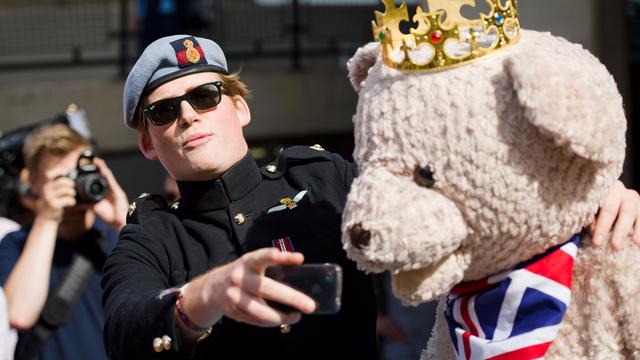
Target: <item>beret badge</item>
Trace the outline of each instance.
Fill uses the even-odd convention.
[[[181,69],[197,65],[207,64],[207,62],[202,49],[197,40],[194,37],[190,36],[171,42],[173,48],[177,59],[178,67]]]
[[[200,52],[192,46],[194,45],[192,41],[188,39],[186,39],[183,43],[183,44],[186,49],[186,57],[189,62],[194,63],[194,64],[199,62],[201,57],[200,56]]]

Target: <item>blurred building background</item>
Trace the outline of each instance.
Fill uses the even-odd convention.
[[[142,46],[158,36],[179,31],[214,38],[225,49],[232,70],[242,70],[242,77],[254,92],[250,104],[254,119],[245,132],[259,161],[268,161],[282,145],[320,143],[328,149],[350,156],[352,147],[351,118],[355,110],[356,96],[347,79],[345,63],[358,47],[371,40],[371,21],[374,9],[383,10],[378,0],[80,0],[0,0],[0,107],[3,111],[0,122],[0,132],[62,112],[70,102],[85,110],[102,155],[115,170],[130,198],[143,191],[160,192],[162,170],[158,164],[142,159],[137,150],[135,133],[121,125],[121,97],[124,77]],[[625,174],[628,186],[639,187],[634,142],[638,131],[634,121],[639,115],[640,79],[640,0],[520,0],[521,22],[525,28],[545,30],[582,44],[598,56],[613,73],[624,96],[629,118],[629,154]]]

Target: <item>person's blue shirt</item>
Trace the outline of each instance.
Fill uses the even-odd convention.
[[[100,283],[102,274],[99,268],[91,277],[77,303],[73,308],[65,324],[58,328],[46,341],[40,354],[39,359],[45,360],[62,359],[68,360],[107,359],[102,339],[104,317],[101,302],[102,291]],[[26,226],[5,236],[0,243],[0,286],[4,286],[11,270],[16,263],[24,247],[31,226]],[[74,251],[73,244],[58,239],[53,256],[49,292],[55,290],[58,283],[64,276],[70,264]],[[117,242],[117,234],[112,230],[101,220],[96,220],[92,228],[102,233],[105,241],[105,249],[108,254]],[[19,335],[22,340],[28,334],[27,330]],[[22,346],[19,340],[18,347]]]

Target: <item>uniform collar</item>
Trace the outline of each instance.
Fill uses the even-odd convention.
[[[177,181],[181,197],[180,204],[180,208],[201,211],[217,209],[226,207],[232,202],[241,199],[258,185],[262,179],[260,170],[252,157],[248,151],[245,156],[235,164],[221,176],[216,179],[204,181]]]

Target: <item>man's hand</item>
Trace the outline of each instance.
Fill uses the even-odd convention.
[[[106,179],[109,189],[105,197],[94,205],[93,209],[98,216],[117,232],[119,232],[126,223],[126,215],[128,207],[128,200],[126,195],[118,183],[113,174],[104,161],[99,158],[92,159],[103,177]]]
[[[55,169],[46,174],[47,181],[43,186],[39,194],[37,194],[38,198],[36,204],[36,215],[43,218],[54,220],[58,222],[62,221],[65,208],[76,206],[76,194],[74,181],[68,178],[57,169]]]
[[[640,211],[640,195],[635,191],[630,189],[626,189],[622,182],[616,181],[609,191],[595,221],[590,227],[590,231],[593,237],[593,244],[596,246],[603,246],[609,238],[612,246],[615,250],[619,250],[624,247],[626,238],[633,232],[632,238],[635,243],[640,245],[640,219],[638,219]]]
[[[288,305],[297,309],[302,313],[312,313],[315,309],[315,301],[306,295],[292,288],[265,276],[265,271],[268,266],[276,264],[287,265],[298,265],[303,263],[305,257],[300,253],[281,252],[277,249],[265,248],[248,253],[233,262],[211,270],[207,273],[191,282],[184,293],[184,310],[188,317],[197,324],[204,327],[209,326],[219,320],[223,315],[238,321],[257,326],[265,327],[297,323],[300,319],[300,313],[283,313],[269,306],[265,300],[269,300]]]

